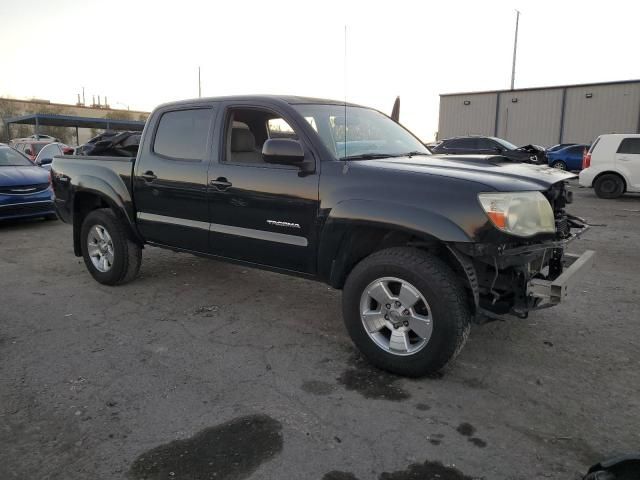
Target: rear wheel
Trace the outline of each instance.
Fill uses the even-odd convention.
[[[624,192],[624,181],[619,175],[613,173],[609,174],[605,174],[597,178],[594,184],[595,193],[598,197],[606,199],[614,199],[620,197]]]
[[[567,165],[562,161],[556,161],[550,165],[554,168],[561,170],[567,170]]]
[[[343,314],[346,327],[354,343],[371,363],[378,367],[400,375],[421,376],[440,370],[457,355],[466,341],[470,330],[470,313],[464,289],[448,266],[432,255],[414,248],[399,247],[384,250],[373,254],[358,264],[348,277],[343,293]]]
[[[141,248],[138,244],[131,240],[125,228],[111,209],[99,209],[91,212],[84,220],[81,231],[82,251],[85,265],[96,281],[108,285],[113,285],[125,283],[135,278],[139,270],[141,262]]]

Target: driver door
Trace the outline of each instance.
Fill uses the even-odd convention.
[[[210,221],[209,248],[211,253],[230,258],[273,267],[307,273],[314,273],[316,269],[317,223],[319,204],[318,182],[319,178],[317,167],[312,173],[302,175],[299,166],[268,164],[262,160],[261,149],[266,140],[275,136],[296,139],[302,143],[307,161],[315,161],[308,144],[297,133],[295,123],[282,112],[263,108],[229,104],[226,109],[222,131],[223,138],[218,161],[213,160],[208,173],[209,182],[208,195]]]

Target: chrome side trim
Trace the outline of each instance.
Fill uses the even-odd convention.
[[[227,234],[267,241],[305,247],[308,246],[308,242],[307,238],[303,237],[273,232],[245,228],[227,225],[217,224],[212,223],[210,226],[210,231]]]
[[[11,207],[25,205],[32,205],[48,203],[53,207],[53,201],[51,200],[46,200],[44,201],[26,202],[16,203],[12,203],[0,205],[0,208]]]
[[[162,223],[200,229],[209,230],[209,223],[187,219],[180,218],[149,213],[143,212],[138,212],[137,216],[138,220]]]
[[[138,212],[137,215],[138,220],[162,223],[193,228],[208,230],[212,232],[238,236],[273,242],[305,247],[308,246],[308,240],[304,237],[279,233],[220,224],[210,223],[149,213],[143,212]]]

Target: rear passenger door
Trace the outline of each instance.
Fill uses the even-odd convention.
[[[640,137],[623,138],[615,154],[615,160],[616,166],[625,177],[634,191],[640,190]]]
[[[153,131],[145,132],[145,138],[135,166],[134,184],[134,197],[139,230],[148,242],[201,252],[208,252],[209,218],[207,200],[208,179],[207,174],[211,157],[213,130],[217,104],[171,106],[158,112],[156,119],[151,123]]]

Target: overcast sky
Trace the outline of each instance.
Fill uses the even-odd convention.
[[[89,102],[93,94],[107,96],[112,106],[150,111],[158,103],[197,96],[197,66],[202,66],[202,96],[255,93],[295,94],[341,99],[372,106],[389,114],[396,95],[401,95],[401,122],[425,140],[432,140],[437,129],[439,93],[509,88],[516,7],[521,11],[516,87],[640,79],[640,1],[568,1],[556,0],[454,1],[287,1],[154,1],[0,0],[0,96],[45,98],[55,102],[74,103],[83,85]],[[345,26],[347,26],[345,83]]]

